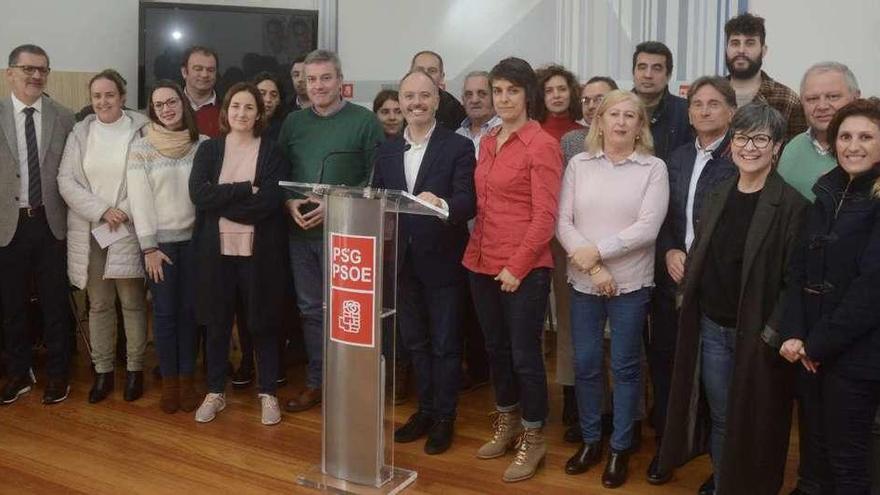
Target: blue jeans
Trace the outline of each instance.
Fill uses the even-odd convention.
[[[147,276],[148,285],[152,295],[153,317],[153,330],[162,376],[192,375],[194,371],[196,354],[195,289],[195,272],[194,245],[189,241],[168,243],[160,243],[157,248],[172,261],[162,265],[164,280],[157,283]]]
[[[306,387],[320,389],[322,385],[322,373],[324,345],[323,308],[324,300],[324,244],[323,240],[305,240],[291,237],[289,244],[290,260],[298,306],[302,316],[302,328],[308,361],[306,377]]]
[[[516,291],[511,293],[501,291],[499,282],[494,280],[494,276],[469,272],[472,296],[481,328],[484,334],[494,389],[497,409],[508,412],[521,404],[523,424],[527,427],[541,427],[548,416],[548,397],[545,366],[543,361],[541,337],[550,288],[550,268],[535,268],[525,277]]]
[[[399,327],[404,347],[409,350],[416,378],[419,402],[419,411],[436,419],[455,419],[461,368],[461,340],[460,329],[463,319],[465,289],[461,284],[443,287],[426,286],[413,271],[409,263],[404,263],[399,276],[398,293]]]
[[[598,443],[601,437],[601,416],[604,397],[602,368],[604,356],[603,339],[606,318],[611,320],[611,368],[613,379],[613,430],[610,445],[613,451],[627,451],[632,445],[633,425],[638,413],[642,387],[642,335],[651,295],[651,288],[643,288],[632,292],[612,297],[606,297],[588,294],[571,289],[571,324],[574,359],[576,396],[583,439],[587,443]]]
[[[710,441],[710,454],[714,469],[716,486],[720,486],[718,477],[720,473],[725,436],[729,390],[734,367],[737,332],[735,328],[721,326],[704,315],[701,319],[701,373],[703,385],[710,411],[711,426]]]

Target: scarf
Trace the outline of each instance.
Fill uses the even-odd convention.
[[[178,131],[173,131],[154,123],[150,123],[146,137],[148,142],[163,156],[176,159],[183,157],[189,152],[194,144],[190,139],[189,130],[185,128]]]

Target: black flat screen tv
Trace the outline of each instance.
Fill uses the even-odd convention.
[[[250,79],[260,71],[274,72],[284,84],[287,96],[293,94],[289,70],[294,59],[317,48],[318,11],[156,2],[141,2],[139,8],[139,108],[146,108],[147,92],[158,79],[170,79],[183,83],[180,69],[182,55],[191,45],[209,46],[219,54],[217,85],[218,98],[222,97],[224,89],[237,82]]]

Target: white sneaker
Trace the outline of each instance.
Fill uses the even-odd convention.
[[[196,412],[195,415],[195,421],[202,423],[206,423],[211,421],[217,416],[215,415],[225,409],[226,403],[224,394],[220,393],[208,393],[203,402]]]
[[[263,393],[257,395],[261,402],[261,421],[263,425],[274,425],[280,423],[282,418],[279,403],[276,396]]]

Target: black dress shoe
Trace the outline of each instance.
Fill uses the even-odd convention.
[[[601,458],[601,443],[592,443],[594,444],[583,443],[579,449],[567,462],[565,466],[565,471],[567,474],[574,475],[586,472],[590,466],[597,464]]]
[[[70,390],[69,382],[65,379],[54,379],[50,378],[47,383],[42,400],[42,404],[49,405],[56,404],[62,402],[68,398]]]
[[[670,481],[672,477],[672,473],[671,470],[667,471],[661,471],[659,463],[659,456],[655,454],[647,470],[647,481],[653,485],[662,485]]]
[[[231,379],[232,384],[235,389],[242,389],[246,388],[252,384],[254,377],[254,373],[252,368],[245,367],[241,367],[233,373]]]
[[[714,495],[715,491],[715,487],[714,472],[708,478],[699,488],[698,493],[700,495]]]
[[[433,424],[432,418],[428,415],[420,412],[416,412],[408,419],[407,423],[396,430],[394,434],[394,440],[398,443],[406,443],[414,441],[426,434]]]
[[[434,455],[443,453],[451,446],[454,432],[454,420],[450,419],[439,419],[430,428],[428,432],[428,437],[424,447],[425,454]]]
[[[627,478],[629,453],[625,452],[619,452],[611,450],[602,477],[602,483],[605,488],[616,488],[624,484]]]
[[[136,400],[143,396],[144,379],[142,371],[126,371],[126,383],[124,391],[124,400],[130,402]]]
[[[579,422],[573,425],[566,428],[563,438],[565,442],[570,443],[582,443],[583,441],[581,429]]]
[[[0,397],[0,404],[5,405],[12,404],[20,397],[30,392],[33,386],[33,381],[29,375],[27,374],[11,377],[7,381],[2,393],[2,397]]]
[[[96,373],[92,387],[89,393],[88,402],[93,404],[101,401],[108,397],[114,388],[114,373],[113,371],[105,373]]]

